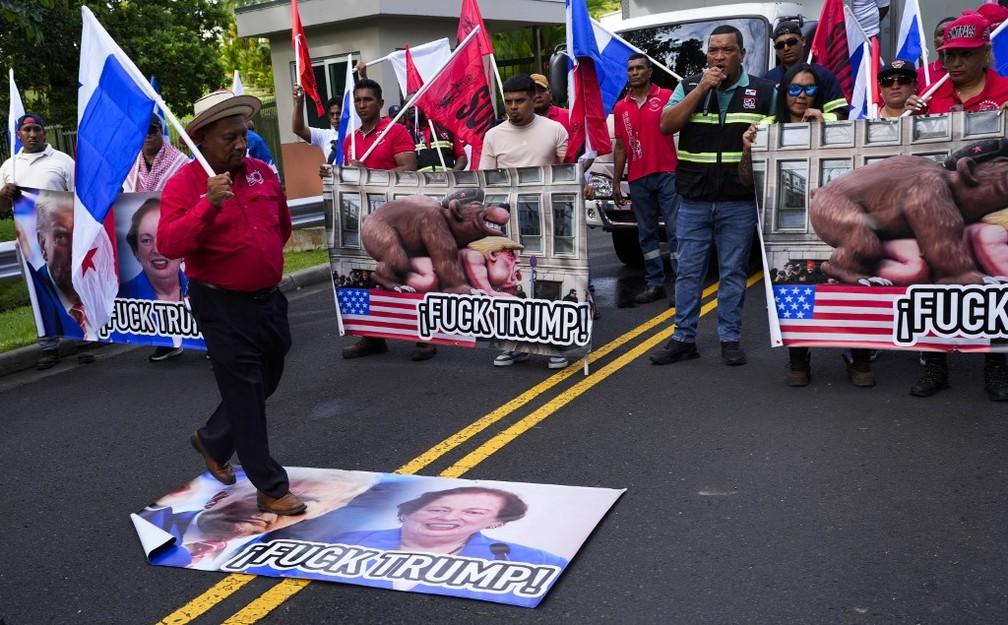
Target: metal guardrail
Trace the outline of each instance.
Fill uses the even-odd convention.
[[[293,228],[298,229],[320,226],[324,225],[323,204],[322,195],[312,197],[288,200],[288,206],[291,213]],[[14,241],[0,242],[0,280],[15,278],[20,278],[22,274],[17,258]]]

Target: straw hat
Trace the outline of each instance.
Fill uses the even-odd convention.
[[[186,131],[190,136],[205,126],[220,119],[241,114],[247,123],[261,108],[261,102],[257,97],[246,95],[235,95],[232,91],[225,89],[220,89],[200,98],[194,105],[194,118],[186,125]]]

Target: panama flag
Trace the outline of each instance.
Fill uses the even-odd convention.
[[[1008,76],[1008,32],[1005,31],[1008,26],[1008,19],[996,27],[991,34],[990,39],[994,60],[994,68],[1000,76]]]
[[[232,92],[236,95],[244,95],[244,89],[243,84],[240,77],[239,70],[235,69],[234,71]]]
[[[849,97],[851,108],[849,119],[865,119],[871,117],[872,89],[875,80],[871,70],[871,45],[849,7],[844,5],[845,23],[851,81],[851,91]]]
[[[567,161],[572,161],[574,156],[584,147],[584,158],[593,158],[598,155],[610,153],[612,149],[606,122],[606,110],[602,97],[602,86],[613,81],[615,68],[610,57],[603,58],[602,52],[607,50],[613,38],[604,36],[601,42],[596,36],[585,0],[565,0],[566,12],[566,35],[572,66],[568,74],[568,86],[571,130],[567,150]],[[625,57],[619,70],[621,88],[626,79],[626,60]]]
[[[161,124],[163,141],[166,143],[170,143],[170,138],[168,126],[166,122],[166,117],[164,111],[160,107],[156,107],[154,113],[159,119]],[[161,91],[155,76],[151,75],[149,82],[156,93],[160,95]]]
[[[925,41],[922,23],[921,13],[918,0],[907,0],[904,9],[900,24],[897,42],[897,51],[894,58],[912,62],[918,67],[917,60],[923,55],[925,47]]]
[[[75,289],[85,308],[86,338],[93,340],[97,332],[109,320],[118,288],[114,242],[114,218],[111,208],[143,144],[157,96],[151,85],[103,28],[89,9],[81,6],[83,24],[79,75],[77,155],[75,170],[76,183],[72,263],[72,278]]]
[[[9,102],[8,133],[11,149],[11,157],[21,149],[21,143],[17,136],[15,126],[17,120],[25,114],[25,110],[19,92],[15,83],[13,68],[9,69]]]
[[[354,64],[349,53],[346,60],[346,69],[345,86],[342,104],[342,112],[339,126],[338,135],[334,158],[331,162],[337,165],[345,165],[343,147],[346,136],[351,136],[351,158],[357,160],[355,137],[355,130],[361,127],[361,121],[356,111],[353,100],[353,93],[354,83],[353,72]]]

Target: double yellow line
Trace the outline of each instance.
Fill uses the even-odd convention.
[[[459,477],[596,385],[671,337],[675,327],[669,326],[643,341],[561,393],[534,411],[491,438],[440,473],[442,477]],[[397,469],[396,473],[412,475],[437,460],[554,387],[582,371],[581,362],[578,361],[485,415]],[[230,574],[203,593],[161,620],[157,625],[187,625],[251,581],[256,576],[245,574]],[[285,578],[224,621],[222,625],[251,625],[259,621],[289,598],[310,584],[309,580]],[[589,354],[589,363],[595,362],[658,326],[672,319],[676,309],[667,309]],[[718,305],[715,298],[701,306],[700,315],[706,315]],[[714,283],[703,291],[701,299],[706,299],[716,292],[718,284]],[[747,288],[762,278],[761,271],[747,279]]]

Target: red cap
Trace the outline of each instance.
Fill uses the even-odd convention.
[[[989,43],[990,28],[989,21],[979,13],[969,11],[946,26],[944,33],[944,44],[937,50],[972,48],[977,48]]]
[[[999,5],[995,3],[990,3],[982,5],[976,9],[976,13],[978,13],[988,21],[991,28],[995,28],[1001,23],[1008,19],[1008,8]]]

